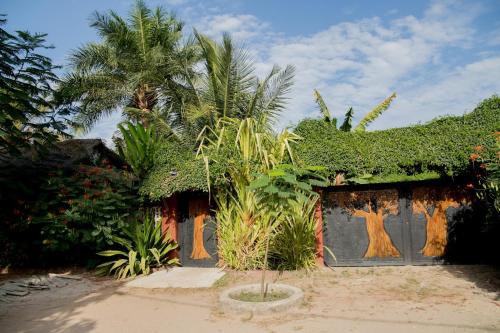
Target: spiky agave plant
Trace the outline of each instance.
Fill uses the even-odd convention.
[[[150,273],[152,268],[176,265],[180,263],[177,258],[170,258],[170,253],[179,246],[173,241],[168,233],[163,236],[160,223],[156,224],[150,214],[146,214],[142,222],[138,222],[134,224],[128,229],[124,230],[126,237],[112,237],[113,242],[121,246],[121,249],[110,250],[99,252],[98,255],[106,257],[113,257],[113,260],[97,266],[96,271],[99,275],[112,274],[118,279],[122,279],[139,275],[146,275]]]
[[[160,142],[159,138],[154,127],[145,128],[141,123],[134,124],[127,122],[117,125],[123,137],[123,143],[117,145],[118,151],[119,153],[131,167],[134,174],[140,178],[144,177],[149,170],[153,167],[155,155],[159,148]]]

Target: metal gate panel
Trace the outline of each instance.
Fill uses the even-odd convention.
[[[213,218],[210,214],[208,203],[208,197],[193,197],[187,198],[181,202],[181,220],[179,224],[179,253],[181,264],[188,267],[215,267],[218,261],[216,238],[216,227]]]
[[[329,265],[360,266],[381,265],[426,264],[441,262],[446,252],[448,236],[458,212],[468,209],[467,200],[462,191],[447,186],[399,185],[355,186],[330,188],[323,194],[324,232],[324,243],[336,256],[337,262],[330,256],[326,255],[325,262]]]

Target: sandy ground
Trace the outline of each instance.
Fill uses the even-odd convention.
[[[233,332],[385,332],[500,332],[500,272],[491,267],[481,266],[448,266],[408,267],[338,268],[307,273],[303,272],[269,273],[271,279],[301,287],[305,292],[305,301],[301,306],[285,313],[265,316],[253,316],[247,313],[233,314],[221,312],[216,305],[219,292],[229,286],[258,281],[259,272],[230,272],[212,288],[183,290],[178,289],[148,290],[124,288],[122,283],[94,278],[89,274],[81,281],[75,281],[66,287],[48,291],[42,291],[5,303],[0,302],[0,332]]]

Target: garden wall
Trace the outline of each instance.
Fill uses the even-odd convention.
[[[369,185],[339,186],[327,188],[322,193],[323,233],[317,233],[320,243],[332,250],[337,259],[337,263],[327,251],[323,251],[325,264],[332,266],[352,266],[430,264],[454,262],[467,263],[491,262],[494,251],[494,236],[499,226],[486,226],[482,209],[472,190],[468,190],[465,186],[434,180],[435,181]],[[167,217],[172,215],[171,208],[175,204],[177,209],[174,213],[177,222],[170,221],[179,244],[179,257],[184,266],[215,266],[217,262],[216,227],[211,216],[207,193],[182,193],[173,201],[165,201],[170,208],[165,210],[165,229],[168,229]]]
[[[484,221],[483,211],[471,190],[466,190],[464,186],[435,181],[427,182],[356,186],[340,186],[327,189],[323,194],[323,244],[334,252],[337,262],[325,250],[325,262],[329,265],[364,266],[368,265],[423,264],[454,262],[478,263],[486,260],[493,249],[487,248],[494,241],[490,238],[493,234]]]

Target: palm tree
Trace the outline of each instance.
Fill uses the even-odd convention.
[[[220,44],[194,30],[194,34],[202,53],[202,60],[205,68],[204,75],[197,80],[189,80],[190,85],[195,94],[191,104],[187,106],[186,115],[187,121],[198,133],[206,127],[215,128],[220,119],[227,118],[245,119],[249,118],[258,119],[262,126],[266,126],[270,129],[280,113],[284,108],[286,100],[286,94],[290,91],[295,70],[293,66],[288,66],[282,70],[276,65],[262,81],[255,77],[253,67],[245,50],[236,47],[229,35],[225,34]]]
[[[124,19],[112,11],[106,14],[95,12],[93,16],[91,26],[96,29],[102,40],[98,43],[89,43],[75,51],[71,56],[72,72],[68,74],[61,85],[61,89],[67,93],[75,101],[79,102],[80,110],[77,120],[88,130],[102,117],[120,108],[129,119],[137,120],[147,125],[155,115],[180,114],[183,105],[190,97],[189,87],[185,83],[186,75],[194,77],[193,65],[198,59],[197,49],[191,42],[181,43],[183,24],[159,7],[153,10],[148,9],[143,1],[137,1],[128,18]]]
[[[355,132],[361,132],[365,131],[367,126],[377,118],[385,111],[388,109],[393,100],[396,96],[396,92],[391,95],[366,114],[363,118],[354,129]],[[324,100],[319,91],[315,89],[313,93],[315,100],[318,105],[323,116],[323,120],[331,124],[335,128],[337,128],[337,119],[331,116],[330,112]],[[352,107],[350,107],[345,114],[344,120],[342,124],[338,129],[347,132],[351,131],[352,127],[352,120],[354,111]]]

